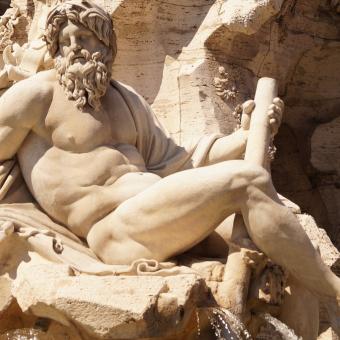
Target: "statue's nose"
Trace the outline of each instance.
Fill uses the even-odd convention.
[[[74,51],[80,51],[82,48],[79,44],[75,43],[73,44],[71,44],[71,49]]]
[[[74,36],[72,39],[71,37],[71,46],[70,46],[72,50],[81,50],[82,48],[78,41]]]

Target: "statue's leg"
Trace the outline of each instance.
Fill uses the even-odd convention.
[[[190,254],[204,257],[219,258],[223,258],[225,259],[229,252],[231,244],[237,247],[252,247],[249,242],[249,236],[247,230],[239,228],[235,228],[235,217],[238,215],[232,214],[225,219],[210,235],[191,249],[190,250]]]
[[[308,288],[322,297],[340,297],[340,279],[335,276],[323,262],[294,215],[289,209],[282,205],[272,184],[270,176],[263,168],[254,166],[244,161],[228,161],[205,167],[180,172],[164,178],[141,193],[123,203],[113,212],[94,225],[88,236],[88,244],[98,256],[108,263],[127,264],[138,258],[146,257],[163,260],[187,250],[204,239],[231,213],[241,211],[247,226],[249,234],[256,245],[275,262],[285,267],[301,282]]]
[[[281,307],[279,319],[292,329],[294,330],[295,334],[305,339],[310,339],[312,340],[317,339],[319,328],[319,302],[317,297],[304,287],[294,278],[291,275],[288,279],[288,286],[286,290],[284,299]]]
[[[280,203],[274,188],[269,178],[268,183],[262,188],[263,184],[257,185],[250,184],[246,195],[247,199],[243,200],[241,211],[249,234],[253,242],[270,258],[276,263],[287,269],[298,281],[303,286],[318,296],[327,308],[332,326],[335,332],[340,335],[340,280],[323,262],[319,253],[314,247],[295,216],[290,209]]]
[[[235,237],[233,228],[235,216],[234,213],[228,217],[207,237],[202,241],[192,248],[190,250],[190,254],[205,257],[217,258],[221,258],[225,259],[228,254],[229,250],[229,245],[234,242]],[[237,240],[243,237],[249,239],[248,232],[244,235],[236,235]]]
[[[189,249],[204,239],[228,216],[240,208],[241,191],[244,191],[249,181],[253,180],[259,176],[258,170],[251,169],[245,161],[229,161],[210,166],[179,172],[162,179],[137,195],[124,202],[115,210],[93,226],[87,238],[90,247],[106,262],[110,263],[127,264],[138,258],[145,257],[163,260]]]
[[[319,254],[315,249],[307,235],[290,209],[281,204],[278,199],[270,180],[268,178],[268,184],[252,185],[248,187],[246,195],[247,199],[243,200],[241,211],[249,234],[254,243],[270,258],[276,263],[288,269],[290,273],[302,283],[306,287],[323,299],[329,298],[332,299],[337,298],[340,303],[340,280],[323,262]]]

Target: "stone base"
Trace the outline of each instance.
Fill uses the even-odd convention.
[[[156,276],[96,276],[84,275],[74,276],[67,265],[48,263],[35,254],[30,254],[31,261],[20,263],[15,280],[8,278],[2,277],[0,283],[3,289],[1,299],[2,314],[0,318],[2,324],[7,320],[7,328],[29,327],[40,320],[24,316],[18,324],[13,318],[14,325],[10,320],[11,310],[18,310],[18,306],[23,312],[55,321],[73,331],[76,328],[80,334],[85,334],[92,339],[128,339],[166,336],[179,334],[183,331],[192,315],[199,300],[204,293],[204,280],[195,275],[181,275],[164,277]],[[54,322],[53,329],[58,328]]]
[[[199,331],[201,335],[199,339],[214,339],[206,307],[216,306],[223,292],[225,261],[192,258],[188,255],[180,257],[180,264],[189,267],[198,273],[166,276],[145,275],[139,276],[99,276],[75,273],[68,265],[49,262],[37,254],[24,249],[25,244],[17,238],[20,243],[6,247],[2,243],[0,262],[3,270],[0,276],[0,339],[24,339],[24,334],[39,334],[39,339],[55,340],[70,339],[74,340],[87,339],[160,339],[165,340],[196,339]],[[331,243],[325,232],[316,225],[314,220],[309,215],[296,215],[313,243],[319,248],[323,261],[335,271],[339,270],[339,253]],[[300,311],[294,310],[290,318],[284,318],[282,313],[287,302],[287,295],[281,305],[272,305],[270,300],[260,302],[261,311],[274,315],[296,331],[298,335],[305,334],[305,330],[294,327],[294,320],[301,317],[310,306],[303,305]],[[321,339],[334,339],[331,331],[325,332],[329,327],[327,316],[321,308],[320,319],[320,327]],[[261,325],[256,325],[256,311],[253,307],[249,314],[253,316],[246,324],[255,337]],[[302,293],[295,298],[301,302]],[[14,248],[22,251],[12,252]],[[200,320],[198,324],[197,313]],[[272,313],[275,306],[276,312]],[[311,304],[310,298],[307,304]]]

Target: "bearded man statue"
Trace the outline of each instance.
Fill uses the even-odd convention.
[[[87,103],[97,111],[100,107],[100,99],[105,93],[109,82],[111,78],[111,72],[113,61],[117,51],[116,44],[116,39],[111,19],[95,5],[87,5],[86,3],[72,4],[66,3],[64,6],[58,7],[51,11],[47,19],[45,38],[50,54],[55,60],[55,66],[57,73],[57,77],[69,100],[75,100],[78,109],[83,110]],[[68,20],[73,23],[82,25],[94,33],[96,36],[107,48],[102,51],[96,51],[92,54],[80,45],[75,45],[66,58],[58,54],[58,36],[61,28]]]

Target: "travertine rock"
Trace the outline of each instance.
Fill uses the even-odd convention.
[[[181,332],[191,316],[203,290],[202,282],[196,275],[180,275],[163,278],[155,276],[143,277],[133,276],[123,277],[111,276],[101,277],[84,275],[72,276],[68,266],[46,263],[36,258],[27,263],[23,263],[18,267],[17,276],[14,282],[12,292],[21,309],[42,317],[54,320],[65,326],[76,325],[78,329],[95,338],[114,339],[129,339],[153,336],[165,336],[169,333],[173,334]]]
[[[337,262],[339,262],[340,256],[339,250],[333,245],[329,237],[323,228],[318,228],[315,221],[312,216],[305,214],[299,214],[298,217],[299,221],[303,227],[312,242],[318,249],[320,253],[323,260],[329,267],[336,266]]]
[[[340,171],[340,116],[328,122],[317,126],[311,138],[311,163],[316,170],[314,183],[319,187],[320,196],[326,204],[327,211],[330,224],[335,227],[333,231],[330,235],[332,238],[337,240],[336,244],[340,247],[340,199],[339,195]]]
[[[18,329],[32,327],[39,322],[36,316],[54,320],[48,323],[46,332],[58,340],[68,335],[76,339],[81,336],[86,339],[108,338],[121,339],[132,337],[145,337],[158,335],[164,339],[167,334],[178,333],[176,339],[180,339],[184,330],[191,323],[189,319],[194,311],[197,304],[204,306],[209,299],[202,281],[196,275],[184,275],[164,277],[121,277],[77,275],[66,265],[49,263],[33,253],[29,253],[30,262],[22,262],[16,271],[15,281],[5,276],[0,277],[1,293],[0,300],[3,307],[0,313],[0,334],[14,327]],[[218,299],[218,294],[223,292],[220,287],[223,282],[225,266],[224,262],[183,257],[179,262],[194,269],[207,282],[213,296]],[[307,215],[297,215],[314,244],[318,244],[323,260],[338,271],[339,253],[332,245],[324,231],[317,227],[312,217]],[[327,325],[327,318],[323,311],[321,321],[323,325]],[[293,320],[297,320],[294,313],[289,313]],[[29,314],[25,317],[20,310]],[[11,261],[17,262],[14,257]]]
[[[231,0],[224,2],[219,13],[222,17],[222,22],[229,31],[251,35],[257,33],[258,31],[264,23],[278,14],[284,1],[282,0],[248,0],[244,1]]]
[[[13,297],[11,291],[11,280],[5,277],[0,277],[0,314],[7,310],[13,301]]]

